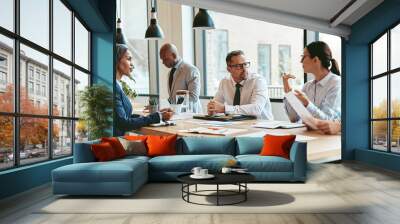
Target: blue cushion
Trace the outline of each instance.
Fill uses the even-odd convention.
[[[206,154],[219,154],[234,155],[235,151],[235,143],[234,138],[230,137],[184,137],[180,142],[180,146],[177,147],[177,154],[193,155]]]
[[[253,172],[293,172],[293,165],[292,161],[282,157],[272,156],[249,155],[239,155],[235,157],[239,162],[240,167],[249,169],[248,170],[248,171]]]
[[[227,161],[231,159],[236,159],[230,155],[218,155],[212,154],[214,155],[185,155],[163,156],[155,157],[149,160],[149,170],[152,172],[156,171],[169,172],[171,171],[176,172],[190,172],[193,167],[201,167],[206,168],[213,172],[219,171],[222,167],[226,165]]]
[[[253,154],[258,154],[260,153],[263,146],[263,137],[238,137],[236,138],[237,146],[236,151],[236,155]]]
[[[94,144],[98,144],[102,141],[98,140],[93,140],[95,141],[91,141],[80,143],[75,143],[74,147],[73,160],[74,163],[80,163],[91,162],[95,162],[96,160],[91,150],[91,145]]]

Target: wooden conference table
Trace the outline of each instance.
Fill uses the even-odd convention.
[[[313,162],[325,162],[341,159],[341,135],[325,135],[317,131],[310,131],[305,128],[306,127],[289,129],[269,129],[250,127],[254,124],[263,120],[247,120],[245,121],[237,121],[232,123],[234,124],[225,127],[227,128],[244,129],[243,132],[227,136],[237,137],[238,136],[251,136],[258,137],[267,134],[293,134],[297,135],[296,141],[307,141],[308,161]],[[206,127],[208,126],[202,124],[208,121],[189,118],[176,120],[176,126],[151,127],[144,127],[137,131],[139,133],[149,135],[165,135],[176,134],[180,136],[210,136],[219,137],[216,135],[201,134],[181,132],[181,130],[186,130],[202,126]]]

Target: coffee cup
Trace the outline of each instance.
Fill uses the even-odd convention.
[[[200,172],[200,176],[207,176],[208,174],[208,169],[201,169]]]
[[[229,173],[233,170],[231,168],[227,167],[222,167],[222,168],[221,172],[224,173]]]
[[[191,172],[195,175],[200,176],[198,175],[202,175],[201,174],[202,167],[195,167],[193,168],[192,168]]]

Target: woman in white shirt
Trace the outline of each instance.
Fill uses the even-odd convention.
[[[296,89],[294,93],[297,97],[307,109],[315,118],[323,120],[341,120],[341,82],[340,73],[337,62],[333,59],[331,51],[328,45],[321,41],[317,41],[311,43],[304,48],[301,62],[305,73],[311,73],[314,75],[315,79],[304,84],[302,91]],[[298,115],[288,103],[286,99],[284,99],[284,103],[287,114],[292,122],[296,122],[300,119]],[[292,89],[289,83],[289,79],[295,79],[295,75],[287,74],[282,75],[285,94],[293,90]]]

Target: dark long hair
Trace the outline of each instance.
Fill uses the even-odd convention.
[[[116,59],[117,66],[119,62],[124,55],[128,50],[128,46],[123,44],[116,44],[116,58],[117,60]]]
[[[307,49],[310,54],[311,58],[318,57],[323,67],[329,70],[333,73],[339,76],[340,76],[340,72],[337,61],[332,57],[332,53],[329,47],[325,42],[321,41],[316,41],[311,43],[306,46]]]

